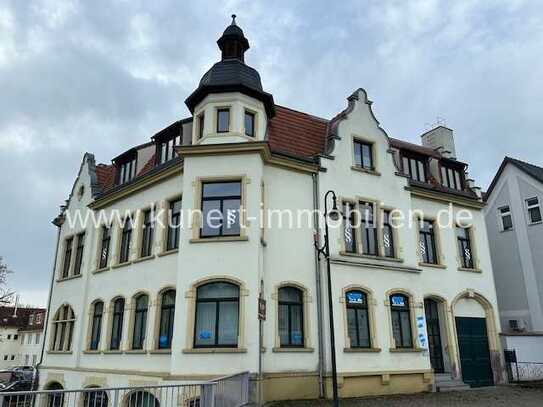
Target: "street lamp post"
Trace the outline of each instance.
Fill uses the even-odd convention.
[[[329,314],[329,322],[331,349],[332,379],[333,397],[333,407],[339,407],[338,389],[335,344],[335,334],[333,312],[333,298],[331,282],[330,252],[329,237],[328,217],[333,220],[338,220],[341,215],[337,207],[337,198],[335,192],[331,190],[325,193],[324,202],[324,220],[325,225],[324,244],[320,247],[319,247],[317,238],[315,238],[315,246],[320,260],[321,255],[325,257],[327,269],[328,302]],[[332,210],[328,214],[328,198],[331,194],[333,202]]]

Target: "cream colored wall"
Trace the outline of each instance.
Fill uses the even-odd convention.
[[[474,245],[479,273],[460,271],[455,233],[454,229],[438,230],[438,239],[443,267],[438,268],[419,266],[418,247],[418,228],[405,228],[397,230],[395,245],[399,247],[399,262],[340,255],[343,245],[343,228],[332,228],[330,232],[332,267],[337,359],[339,372],[431,369],[427,352],[409,352],[393,353],[389,351],[392,346],[389,309],[386,305],[387,293],[394,289],[404,289],[413,296],[415,316],[424,315],[423,300],[430,295],[442,297],[450,305],[456,296],[467,289],[474,290],[483,296],[497,309],[487,238],[482,211],[473,209],[474,221]],[[447,203],[413,197],[405,189],[407,182],[405,178],[395,175],[396,169],[388,149],[388,142],[385,134],[374,117],[364,91],[360,89],[354,108],[340,124],[338,132],[340,139],[336,141],[333,152],[334,160],[323,160],[326,171],[319,174],[320,203],[324,201],[326,190],[333,189],[342,198],[368,199],[382,202],[385,207],[401,209],[405,214],[411,209],[421,210],[425,216],[435,217],[439,209],[447,209]],[[376,318],[376,347],[380,348],[381,352],[363,353],[344,353],[343,349],[346,345],[344,312],[342,303],[343,289],[349,285],[358,285],[368,288],[373,294]],[[353,170],[353,137],[373,143],[377,174]],[[453,320],[446,321],[451,331]],[[454,212],[465,208],[454,206]],[[324,337],[329,338],[326,327]],[[330,349],[327,341],[325,349]]]
[[[20,337],[16,340],[13,339],[14,335],[18,335],[18,331],[17,328],[6,327],[2,327],[0,330],[0,368],[3,369],[20,364],[19,356],[21,347],[20,341]],[[15,359],[11,360],[11,355],[15,355]],[[4,360],[4,356],[8,356],[8,360]],[[10,339],[6,339],[8,335],[10,335]]]
[[[260,141],[264,140],[267,127],[267,117],[263,103],[255,99],[240,93],[229,93],[213,94],[206,96],[194,109],[193,138],[192,144],[212,144],[254,141],[255,140]],[[217,133],[217,109],[226,107],[230,107],[230,131],[227,133]],[[254,138],[245,136],[244,119],[244,112],[246,109],[256,114],[256,125],[255,123],[256,134]],[[202,140],[198,140],[199,123],[196,118],[203,113],[205,113],[204,122],[204,130]]]

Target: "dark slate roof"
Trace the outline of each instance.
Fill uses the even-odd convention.
[[[259,73],[253,68],[249,66],[237,59],[227,59],[214,64],[203,76],[198,87],[184,102],[192,113],[198,103],[204,99],[209,93],[241,92],[260,100],[264,103],[268,117],[274,116],[274,104],[272,95],[264,91],[262,85]]]
[[[507,164],[511,164],[528,175],[535,179],[541,183],[543,183],[543,168],[520,160],[506,156],[502,162],[488,189],[484,195],[485,201],[489,198],[497,183]]]
[[[15,308],[8,306],[0,306],[0,327],[12,327],[17,328],[20,330],[42,330],[45,320],[45,314],[46,310],[43,308],[17,308],[16,315],[14,317]],[[29,325],[29,316],[34,314],[34,322],[37,314],[41,314],[41,320],[39,324],[34,323]]]

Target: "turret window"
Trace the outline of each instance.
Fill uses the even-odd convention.
[[[230,109],[228,108],[222,108],[217,110],[217,132],[220,133],[229,132],[230,130]]]
[[[255,135],[255,114],[251,112],[246,110],[245,113],[244,119],[245,129],[245,135],[249,136],[250,137],[254,137]]]
[[[204,113],[203,113],[198,116],[198,139],[204,138],[203,137],[204,133],[204,129],[205,117]]]

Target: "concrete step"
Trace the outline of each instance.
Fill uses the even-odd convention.
[[[452,379],[449,375],[445,374],[438,374],[435,378],[435,384],[437,392],[460,391],[470,390],[470,386],[458,379]]]

